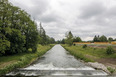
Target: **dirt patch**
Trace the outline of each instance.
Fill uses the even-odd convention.
[[[95,60],[99,59],[99,57],[94,56],[86,54],[85,57]]]
[[[13,61],[5,62],[1,62],[0,65],[0,69],[1,69],[7,66],[16,62],[14,59]]]
[[[90,47],[98,48],[102,48],[106,49],[109,45],[87,45]],[[112,46],[113,47],[116,51],[116,46]]]
[[[88,55],[85,55],[86,57],[91,59],[91,58],[95,61],[104,65],[107,67],[111,67],[116,69],[116,58],[101,58],[90,55],[86,54]],[[108,70],[105,68],[106,69],[102,68],[104,70],[108,73]],[[116,73],[116,72],[114,73],[115,75]],[[95,64],[95,66],[96,66],[96,65]],[[100,66],[100,68],[101,68],[101,67]]]
[[[116,59],[114,58],[104,58],[96,60],[98,62],[103,64],[107,66],[112,66],[116,68]]]

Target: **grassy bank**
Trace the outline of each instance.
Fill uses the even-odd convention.
[[[36,53],[23,53],[15,55],[10,56],[6,56],[0,57],[0,75],[7,73],[10,71],[15,70],[13,69],[24,67],[29,64],[36,60],[36,59],[46,53],[49,49],[53,47],[55,45],[48,45],[46,46],[38,45],[38,48]]]
[[[115,54],[107,55],[106,53],[106,49],[102,48],[98,48],[90,47],[84,48],[81,46],[74,46],[62,45],[64,48],[77,58],[85,61],[86,62],[93,62],[99,59],[104,58],[116,58],[116,52]]]

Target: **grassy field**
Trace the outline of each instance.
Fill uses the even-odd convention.
[[[116,52],[115,54],[107,55],[106,53],[106,49],[104,48],[98,48],[90,47],[84,48],[81,46],[74,46],[62,45],[64,48],[77,58],[80,59],[81,59],[87,62],[93,62],[100,59],[105,58],[115,58],[116,60]]]
[[[36,59],[46,53],[49,49],[53,47],[55,45],[45,45],[47,46],[38,45],[38,48],[36,53],[23,53],[10,56],[6,56],[0,57],[0,75],[7,73],[10,71],[12,71],[14,69],[24,67],[36,60]]]

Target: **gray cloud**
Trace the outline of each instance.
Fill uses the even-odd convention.
[[[19,6],[20,7],[31,15],[32,15],[32,17],[36,19],[39,15],[40,16],[47,11],[49,7],[49,2],[51,1],[45,0],[33,0],[35,1],[29,0],[22,1],[8,0],[10,1],[14,4],[16,5],[14,6]]]
[[[61,19],[58,15],[53,12],[52,13],[41,15],[43,16],[38,16],[38,19],[42,21],[43,23],[56,22],[61,20]]]
[[[84,6],[79,9],[81,9],[81,13],[80,17],[83,18],[88,18],[95,17],[102,14],[106,11],[106,9],[103,3],[98,1],[98,3],[96,0],[95,2],[91,2]]]
[[[71,30],[74,36],[79,36],[84,40],[92,40],[92,38],[96,35],[105,35],[108,37],[113,36],[111,37],[116,38],[116,30],[115,32],[116,25],[115,19],[116,21],[116,1],[114,0],[22,0],[10,0],[13,4],[14,5],[18,6],[26,11],[37,21],[37,22],[39,26],[39,22],[42,22],[42,24],[44,28],[46,31],[47,35],[48,35],[55,38],[56,40],[61,39],[65,37],[65,32]]]

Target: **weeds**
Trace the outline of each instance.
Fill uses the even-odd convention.
[[[108,46],[106,50],[106,53],[109,55],[115,53],[115,51],[112,46]]]
[[[107,69],[108,69],[110,73],[114,73],[116,70],[116,69],[111,67],[107,67]]]
[[[85,44],[84,43],[83,48],[87,48],[87,45]]]
[[[86,55],[82,54],[84,53],[78,52],[78,50],[76,50],[73,46],[69,47],[65,46],[67,45],[62,45],[66,50],[70,52],[70,54],[71,54],[77,58],[78,59],[84,60],[86,62],[94,62],[94,60],[90,59],[84,56]]]

